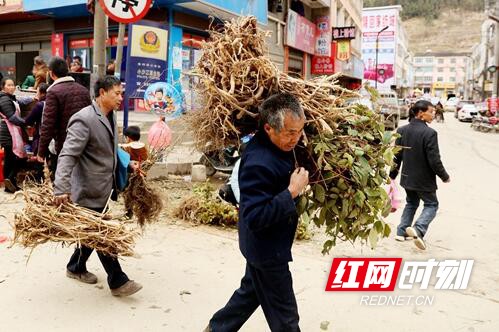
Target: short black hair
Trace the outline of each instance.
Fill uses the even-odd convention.
[[[273,128],[279,132],[284,127],[284,113],[290,113],[296,117],[300,118],[304,118],[304,112],[298,99],[293,95],[289,93],[279,93],[271,96],[264,101],[260,107],[259,111],[260,115],[260,127],[262,127],[268,123]]]
[[[124,136],[128,137],[135,141],[139,141],[141,136],[141,131],[139,127],[137,126],[128,126],[124,131]]]
[[[49,84],[45,83],[41,83],[38,87],[39,92],[43,94],[46,94],[47,92],[47,90],[49,86]]]
[[[424,112],[428,110],[429,107],[433,107],[433,105],[430,101],[424,100],[420,100],[416,102],[411,109],[412,112],[414,116],[417,116],[420,112]]]
[[[121,85],[121,81],[117,78],[111,75],[107,75],[102,77],[97,80],[94,87],[94,91],[95,97],[99,97],[100,95],[100,89],[104,89],[104,91],[108,91],[112,89],[115,86],[119,86]]]
[[[71,58],[74,60],[76,60],[81,63],[80,64],[82,63],[82,58],[80,56],[76,55]]]
[[[56,56],[55,56],[50,59],[49,64],[49,70],[58,78],[65,77],[69,74],[69,69],[66,60],[60,57]]]
[[[159,88],[155,90],[155,93],[160,92],[163,94],[164,94],[164,92],[162,88]]]
[[[14,80],[12,78],[8,77],[3,77],[0,81],[0,90],[3,90],[5,86],[7,81],[10,80],[14,82]]]

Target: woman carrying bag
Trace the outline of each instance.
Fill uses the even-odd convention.
[[[13,80],[7,77],[0,80],[0,118],[2,121],[0,127],[0,146],[3,147],[5,155],[3,170],[4,175],[5,191],[12,193],[19,190],[16,179],[17,174],[23,163],[26,157],[26,153],[24,149],[24,144],[21,127],[25,125],[24,120],[21,118],[19,105],[14,94],[16,88]]]

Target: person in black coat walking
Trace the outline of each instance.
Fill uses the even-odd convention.
[[[429,101],[419,100],[411,109],[413,120],[407,125],[396,130],[400,136],[396,141],[397,145],[404,147],[395,157],[395,165],[389,175],[393,181],[398,174],[401,165],[403,162],[400,183],[406,192],[406,203],[397,232],[396,240],[403,241],[408,237],[414,240],[416,246],[422,250],[426,249],[426,244],[423,239],[431,222],[435,217],[438,207],[436,176],[438,176],[446,183],[450,182],[450,178],[441,161],[438,143],[437,132],[426,124],[432,122],[435,112],[433,105]],[[421,200],[424,202],[424,209],[413,225],[414,216]]]
[[[288,263],[292,260],[291,249],[294,239],[298,221],[298,215],[294,201],[308,184],[308,173],[303,167],[296,168],[293,150],[301,138],[305,119],[304,113],[297,99],[289,94],[277,94],[267,99],[262,105],[260,111],[260,129],[245,149],[241,161],[239,174],[240,198],[239,225],[239,247],[246,260],[246,270],[239,289],[235,291],[225,307],[215,313],[205,331],[226,332],[239,330],[256,309],[261,305],[271,331],[299,331],[299,317]]]

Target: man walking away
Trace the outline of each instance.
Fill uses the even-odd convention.
[[[450,182],[450,178],[441,161],[438,143],[437,132],[426,124],[433,122],[435,111],[433,106],[429,101],[419,100],[412,108],[414,118],[408,125],[401,127],[396,131],[401,135],[396,141],[397,145],[404,147],[395,157],[395,165],[390,174],[391,179],[394,180],[398,174],[401,165],[403,162],[400,183],[406,192],[406,205],[403,212],[400,223],[397,228],[396,240],[404,241],[406,236],[413,238],[416,246],[422,250],[426,250],[426,244],[423,239],[431,222],[435,217],[439,204],[436,193],[437,188],[436,179],[437,174],[445,183]],[[413,226],[413,220],[421,199],[424,204],[423,211]]]

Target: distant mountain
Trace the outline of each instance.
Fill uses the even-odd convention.
[[[414,54],[426,52],[428,50],[435,52],[470,52],[473,45],[480,42],[481,28],[481,24],[487,18],[483,12],[476,12],[452,9],[445,9],[440,12],[439,18],[428,22],[424,18],[415,17],[402,22],[407,34],[409,41],[409,48]]]
[[[394,5],[402,5],[401,17],[409,40],[409,48],[414,54],[419,53],[423,53],[430,49],[433,52],[470,52],[472,46],[480,41],[481,25],[486,18],[484,11],[484,0],[372,0],[364,0],[364,7],[368,7]]]
[[[372,7],[394,5],[402,5],[403,9],[401,14],[403,20],[418,17],[424,17],[428,21],[439,18],[443,10],[454,10],[458,9],[467,11],[478,12],[484,12],[485,0],[409,0],[364,0],[364,7]]]

